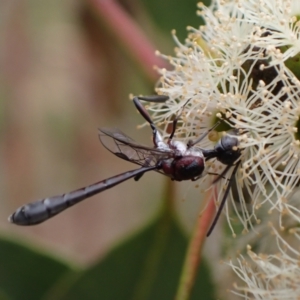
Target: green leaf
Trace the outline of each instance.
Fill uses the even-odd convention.
[[[79,276],[75,276],[73,283],[63,296],[59,297],[59,294],[52,295],[51,299],[94,300],[92,299],[116,300],[131,299],[135,300],[160,299],[174,299],[178,284],[187,245],[187,239],[182,233],[177,224],[171,217],[165,216],[163,218],[157,219],[143,230],[115,248],[108,254],[104,260],[98,262]],[[205,262],[201,259],[201,266],[196,281],[192,299],[216,299],[213,296],[213,285]]]
[[[141,0],[141,1],[147,9],[148,12],[157,25],[164,31],[168,33],[173,29],[175,29],[178,37],[182,40],[187,36],[186,26],[192,26],[197,28],[204,22],[200,17],[196,15],[197,7],[198,0],[163,0],[165,1],[157,0]],[[208,5],[210,1],[202,1],[207,5]]]
[[[0,300],[11,300],[12,298],[7,295],[1,288],[0,290]]]
[[[42,296],[63,274],[71,269],[67,264],[60,261],[55,258],[30,248],[23,244],[1,237],[0,240],[0,289],[1,291],[0,298],[3,294],[3,299],[11,299],[18,300],[31,299],[29,300],[41,299]]]

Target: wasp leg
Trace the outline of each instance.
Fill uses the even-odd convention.
[[[211,183],[214,184],[220,180],[222,178],[228,180],[226,181],[230,180],[224,176],[226,173],[224,175],[223,172],[220,174],[212,172],[208,172],[207,174],[209,175],[213,175],[217,176],[216,180],[215,178],[214,181]],[[230,166],[231,168],[231,165]]]
[[[232,166],[233,165],[227,165],[225,169],[223,170],[221,174],[219,174],[217,178],[213,180],[212,184],[214,184],[218,182],[221,178],[225,178],[225,176],[229,170]]]
[[[150,166],[151,160],[152,159],[146,159],[145,164],[144,163],[143,167],[147,167]],[[145,174],[143,173],[141,173],[137,175],[134,177],[134,180],[137,181]]]
[[[225,192],[221,201],[215,217],[208,231],[206,236],[209,237],[212,232],[220,216],[225,204],[227,198],[234,178],[239,166],[241,161],[238,161],[235,166],[226,188]]]
[[[151,96],[135,96],[133,99],[134,104],[138,111],[149,124],[152,130],[153,134],[153,142],[155,147],[158,148],[166,148],[167,146],[163,141],[163,140],[158,130],[145,107],[144,107],[140,101],[141,100],[143,100],[149,102],[163,103],[167,101],[169,98],[168,96],[160,95],[153,95]],[[142,173],[133,178],[135,179],[133,180],[137,181],[145,174],[143,173]],[[151,165],[149,161],[146,161],[145,166]]]
[[[168,96],[162,95],[152,95],[148,96],[138,96],[133,98],[138,98],[139,100],[143,100],[149,102],[159,103],[163,103],[167,101],[169,98]]]
[[[153,134],[153,142],[155,147],[158,148],[166,148],[167,146],[163,141],[163,140],[157,128],[153,122],[149,114],[145,108],[141,103],[140,100],[142,100],[150,102],[163,102],[167,101],[170,97],[160,95],[156,95],[154,96],[137,96],[133,98],[133,100],[134,104],[139,112],[143,117],[149,124],[152,130]]]

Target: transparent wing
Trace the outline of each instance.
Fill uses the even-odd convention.
[[[155,166],[159,160],[165,159],[172,158],[174,154],[174,151],[170,149],[162,150],[154,148],[149,147],[139,144],[118,129],[105,128],[101,128],[99,131],[99,138],[104,147],[112,153],[118,157],[123,159],[137,164],[143,166]]]

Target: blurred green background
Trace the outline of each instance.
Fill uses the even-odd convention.
[[[64,193],[136,167],[119,159],[102,147],[98,139],[97,127],[117,127],[138,141],[151,145],[151,132],[148,127],[137,131],[136,126],[144,122],[128,99],[129,94],[153,94],[155,82],[122,46],[96,9],[94,0],[47,1],[43,0],[17,1],[4,0],[0,2],[0,107],[1,195],[0,226],[3,235],[42,248],[79,266],[87,266],[107,254],[111,247],[155,218],[160,207],[168,179],[156,173],[145,175],[139,182],[129,181],[94,197],[72,208],[41,225],[30,227],[19,227],[8,223],[7,218],[16,208],[25,203],[52,195]],[[196,0],[163,1],[153,0],[127,0],[117,2],[122,9],[160,52],[173,55],[174,44],[170,31],[175,28],[180,41],[184,41],[187,25],[198,27],[201,21],[196,15]],[[200,204],[200,193],[191,188],[194,183],[176,184],[176,205],[181,225],[187,229],[192,227]],[[217,247],[212,247],[211,256],[218,252]],[[214,238],[208,244],[215,245]]]

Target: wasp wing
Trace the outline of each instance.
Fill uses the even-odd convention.
[[[119,130],[118,129],[104,128],[100,128],[99,131],[99,138],[104,147],[112,153],[118,157],[142,166],[154,166],[161,160],[171,158],[174,154],[173,150],[169,149],[157,149],[142,145],[136,142],[131,138]]]

